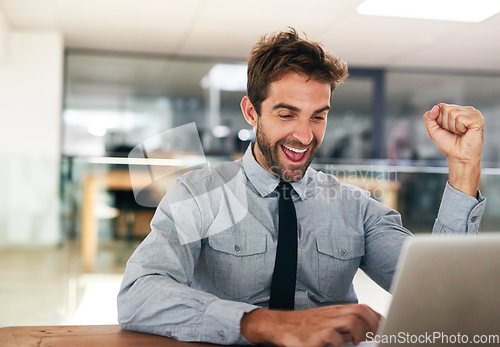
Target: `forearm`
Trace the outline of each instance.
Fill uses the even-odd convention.
[[[240,324],[241,330],[241,334],[250,342],[257,344],[262,343],[266,343],[270,342],[272,338],[269,333],[269,327],[271,327],[273,321],[276,321],[275,317],[275,311],[268,310],[264,309],[258,309],[249,313],[245,313],[242,318]]]
[[[480,174],[481,174],[480,157],[475,160],[470,162],[455,161],[449,160],[448,164],[449,170],[449,182],[452,187],[473,197],[476,198],[479,184]]]
[[[241,320],[241,334],[250,342],[256,344],[271,344],[279,346],[284,344],[283,339],[287,333],[294,329],[294,323],[287,320],[287,315],[285,311],[272,310],[266,309],[258,309],[244,314]],[[288,328],[283,329],[284,326],[288,326]]]
[[[247,342],[240,335],[240,320],[244,313],[253,310],[255,306],[237,302],[227,301],[205,291],[191,287],[195,281],[194,270],[199,258],[201,242],[195,242],[185,245],[180,245],[169,218],[161,218],[161,221],[153,220],[153,230],[133,254],[128,263],[118,297],[118,316],[120,325],[125,329],[167,336],[184,341],[196,341],[220,344],[239,344]]]
[[[152,274],[141,276],[135,276],[131,274],[136,266],[134,263],[125,274],[123,284],[118,296],[118,319],[121,326],[126,329],[161,335],[178,337],[175,331],[181,327],[183,323],[202,325],[203,307],[210,304],[210,297],[200,297],[196,300],[197,295],[189,287],[181,285],[171,278],[157,274]],[[182,290],[183,294],[179,295]]]
[[[213,295],[176,282],[167,276],[151,274],[134,280],[125,276],[124,285],[118,296],[118,313],[120,325],[125,329],[172,337],[184,341],[192,341],[207,342],[219,344],[240,344],[246,342],[241,338],[239,324],[244,313],[255,309],[253,305],[237,302],[223,300]]]

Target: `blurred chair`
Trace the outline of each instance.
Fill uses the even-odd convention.
[[[147,207],[137,203],[130,181],[130,177],[125,175],[120,179],[129,181],[125,184],[125,189],[110,188],[108,191],[113,200],[113,207],[117,208],[119,212],[118,216],[114,221],[113,235],[114,239],[118,239],[124,236],[126,241],[130,242],[136,239],[141,239],[145,237],[149,231],[149,223],[154,213],[155,208]],[[120,145],[108,151],[107,155],[111,157],[128,157],[129,153],[132,151],[133,147],[125,145]],[[128,165],[113,164],[110,169],[114,171],[121,170],[128,171]]]

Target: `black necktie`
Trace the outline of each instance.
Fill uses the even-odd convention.
[[[294,302],[296,278],[297,260],[297,221],[295,208],[292,199],[292,186],[286,182],[280,182],[277,189],[279,194],[279,219],[277,251],[274,270],[272,278],[271,290],[269,308],[271,309],[294,310]]]

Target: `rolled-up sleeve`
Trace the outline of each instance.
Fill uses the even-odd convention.
[[[477,234],[482,216],[485,208],[486,200],[478,190],[476,198],[457,190],[447,183],[445,189],[438,214],[433,229],[433,234]]]

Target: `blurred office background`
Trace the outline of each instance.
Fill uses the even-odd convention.
[[[240,113],[239,103],[245,92],[247,55],[261,34],[294,27],[342,57],[350,66],[350,78],[335,91],[326,138],[313,166],[371,190],[375,198],[401,211],[404,224],[415,233],[430,233],[447,177],[446,161],[428,138],[420,116],[438,102],[472,105],[481,110],[486,120],[481,188],[489,201],[480,230],[498,231],[500,194],[500,25],[499,1],[474,1],[464,15],[451,18],[406,18],[385,14],[369,15],[369,5],[360,0],[263,1],[197,0],[0,0],[0,322],[0,326],[14,325],[89,324],[116,323],[115,297],[128,257],[147,234],[155,203],[162,194],[161,188],[138,203],[129,176],[128,156],[133,148],[153,139],[160,145],[152,158],[168,179],[161,181],[164,189],[181,173],[193,168],[239,157],[255,135]],[[192,162],[193,152],[161,148],[161,134],[194,123],[190,144],[200,142],[207,162]],[[361,298],[383,311],[389,298],[361,275],[356,279]],[[428,15],[453,14],[457,3],[440,8],[441,0],[432,0],[433,9],[422,11]],[[420,0],[415,10],[404,0],[410,15],[417,15],[428,1]],[[139,158],[135,168],[144,168],[144,159]]]

